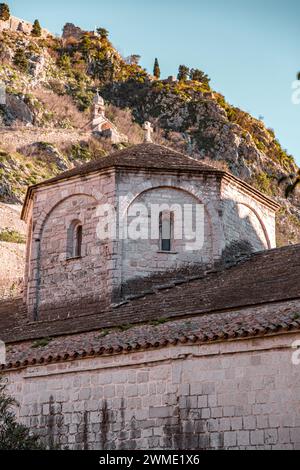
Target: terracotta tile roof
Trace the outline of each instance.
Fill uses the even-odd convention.
[[[141,325],[123,331],[119,329],[91,332],[54,338],[40,346],[32,341],[9,345],[7,351],[7,364],[1,369],[8,369],[55,362],[72,360],[80,358],[117,354],[154,348],[159,348],[179,344],[188,344],[213,342],[241,338],[255,337],[295,331],[300,330],[300,300],[267,306],[255,307],[236,311],[201,315],[193,318],[189,318],[173,321],[158,325],[153,324]]]
[[[8,343],[36,338],[52,337],[79,333],[131,324],[143,323],[161,319],[179,319],[223,311],[224,322],[232,309],[239,309],[259,305],[269,304],[300,299],[300,244],[250,255],[248,259],[230,268],[201,275],[200,279],[193,279],[177,284],[176,280],[163,286],[156,286],[156,289],[148,292],[141,292],[137,298],[124,302],[118,306],[104,310],[98,304],[88,303],[90,299],[83,299],[81,304],[73,305],[64,305],[53,310],[49,309],[49,315],[52,320],[34,323],[28,323],[24,314],[24,308],[20,299],[13,302],[0,304],[0,338]]]
[[[186,155],[164,146],[150,143],[143,143],[113,153],[105,157],[94,160],[64,172],[53,178],[32,186],[28,189],[21,217],[24,221],[26,211],[27,203],[33,191],[40,186],[55,183],[76,176],[84,176],[91,173],[111,168],[127,168],[172,171],[181,171],[198,172],[214,174],[232,179],[239,184],[258,197],[263,199],[265,203],[270,205],[275,211],[279,208],[278,204],[270,198],[251,186],[228,172],[216,168]]]
[[[127,148],[113,153],[109,155],[90,162],[60,174],[54,178],[46,181],[47,184],[78,175],[82,175],[112,167],[128,167],[173,170],[200,170],[217,171],[215,168],[167,147],[149,143],[144,143]]]

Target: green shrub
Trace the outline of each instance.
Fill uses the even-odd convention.
[[[46,450],[44,446],[39,441],[39,437],[31,435],[30,430],[17,422],[13,408],[19,405],[15,400],[6,393],[6,385],[3,378],[0,375],[0,450]]]
[[[177,79],[180,81],[186,81],[188,78],[190,73],[190,69],[186,66],[184,65],[180,65],[178,70],[178,74]]]
[[[13,243],[22,244],[26,243],[26,239],[25,236],[14,230],[5,229],[5,230],[0,231],[0,241],[9,243]]]
[[[45,339],[41,339],[34,342],[32,346],[33,349],[42,348],[48,346],[52,340],[51,338],[43,338]]]
[[[107,38],[109,34],[108,30],[107,30],[104,28],[101,27],[97,29],[97,33],[100,35],[101,39]]]
[[[18,48],[15,53],[13,61],[14,63],[19,69],[20,70],[24,72],[28,72],[29,68],[29,61],[25,52],[24,49],[20,48]]]
[[[272,181],[270,176],[265,173],[261,172],[262,173],[257,174],[255,178],[254,184],[259,190],[268,195],[271,196],[273,195]]]

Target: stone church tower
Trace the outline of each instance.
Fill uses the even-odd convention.
[[[124,143],[128,143],[128,138],[124,135],[119,132],[117,128],[105,115],[105,103],[103,98],[99,94],[98,89],[93,101],[92,114],[92,127],[93,133],[97,136],[104,137],[108,139],[115,144]]]

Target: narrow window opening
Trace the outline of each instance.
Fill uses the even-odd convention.
[[[82,257],[83,232],[83,227],[80,221],[73,221],[70,225],[68,230],[67,239],[67,259],[70,259]]]
[[[172,245],[173,223],[173,213],[165,211],[160,213],[160,250],[166,252],[170,252],[172,249]]]
[[[82,225],[78,225],[76,228],[75,232],[74,257],[81,257],[82,255],[82,235],[83,231],[82,229]]]

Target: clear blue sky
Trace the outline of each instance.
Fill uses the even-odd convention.
[[[110,37],[113,43],[124,56],[138,52],[142,57],[141,65],[152,71],[154,58],[158,56],[163,76],[175,75],[179,64],[184,63],[191,67],[198,67],[205,71],[212,79],[212,87],[223,94],[230,103],[249,112],[255,117],[263,116],[267,126],[273,128],[284,148],[294,155],[300,165],[300,105],[291,104],[291,86],[300,68],[300,0],[294,0],[94,0],[12,0],[8,2],[14,15],[30,20],[38,18],[43,26],[55,33],[60,33],[65,22],[71,22],[90,30],[97,26],[106,27],[110,32]]]

